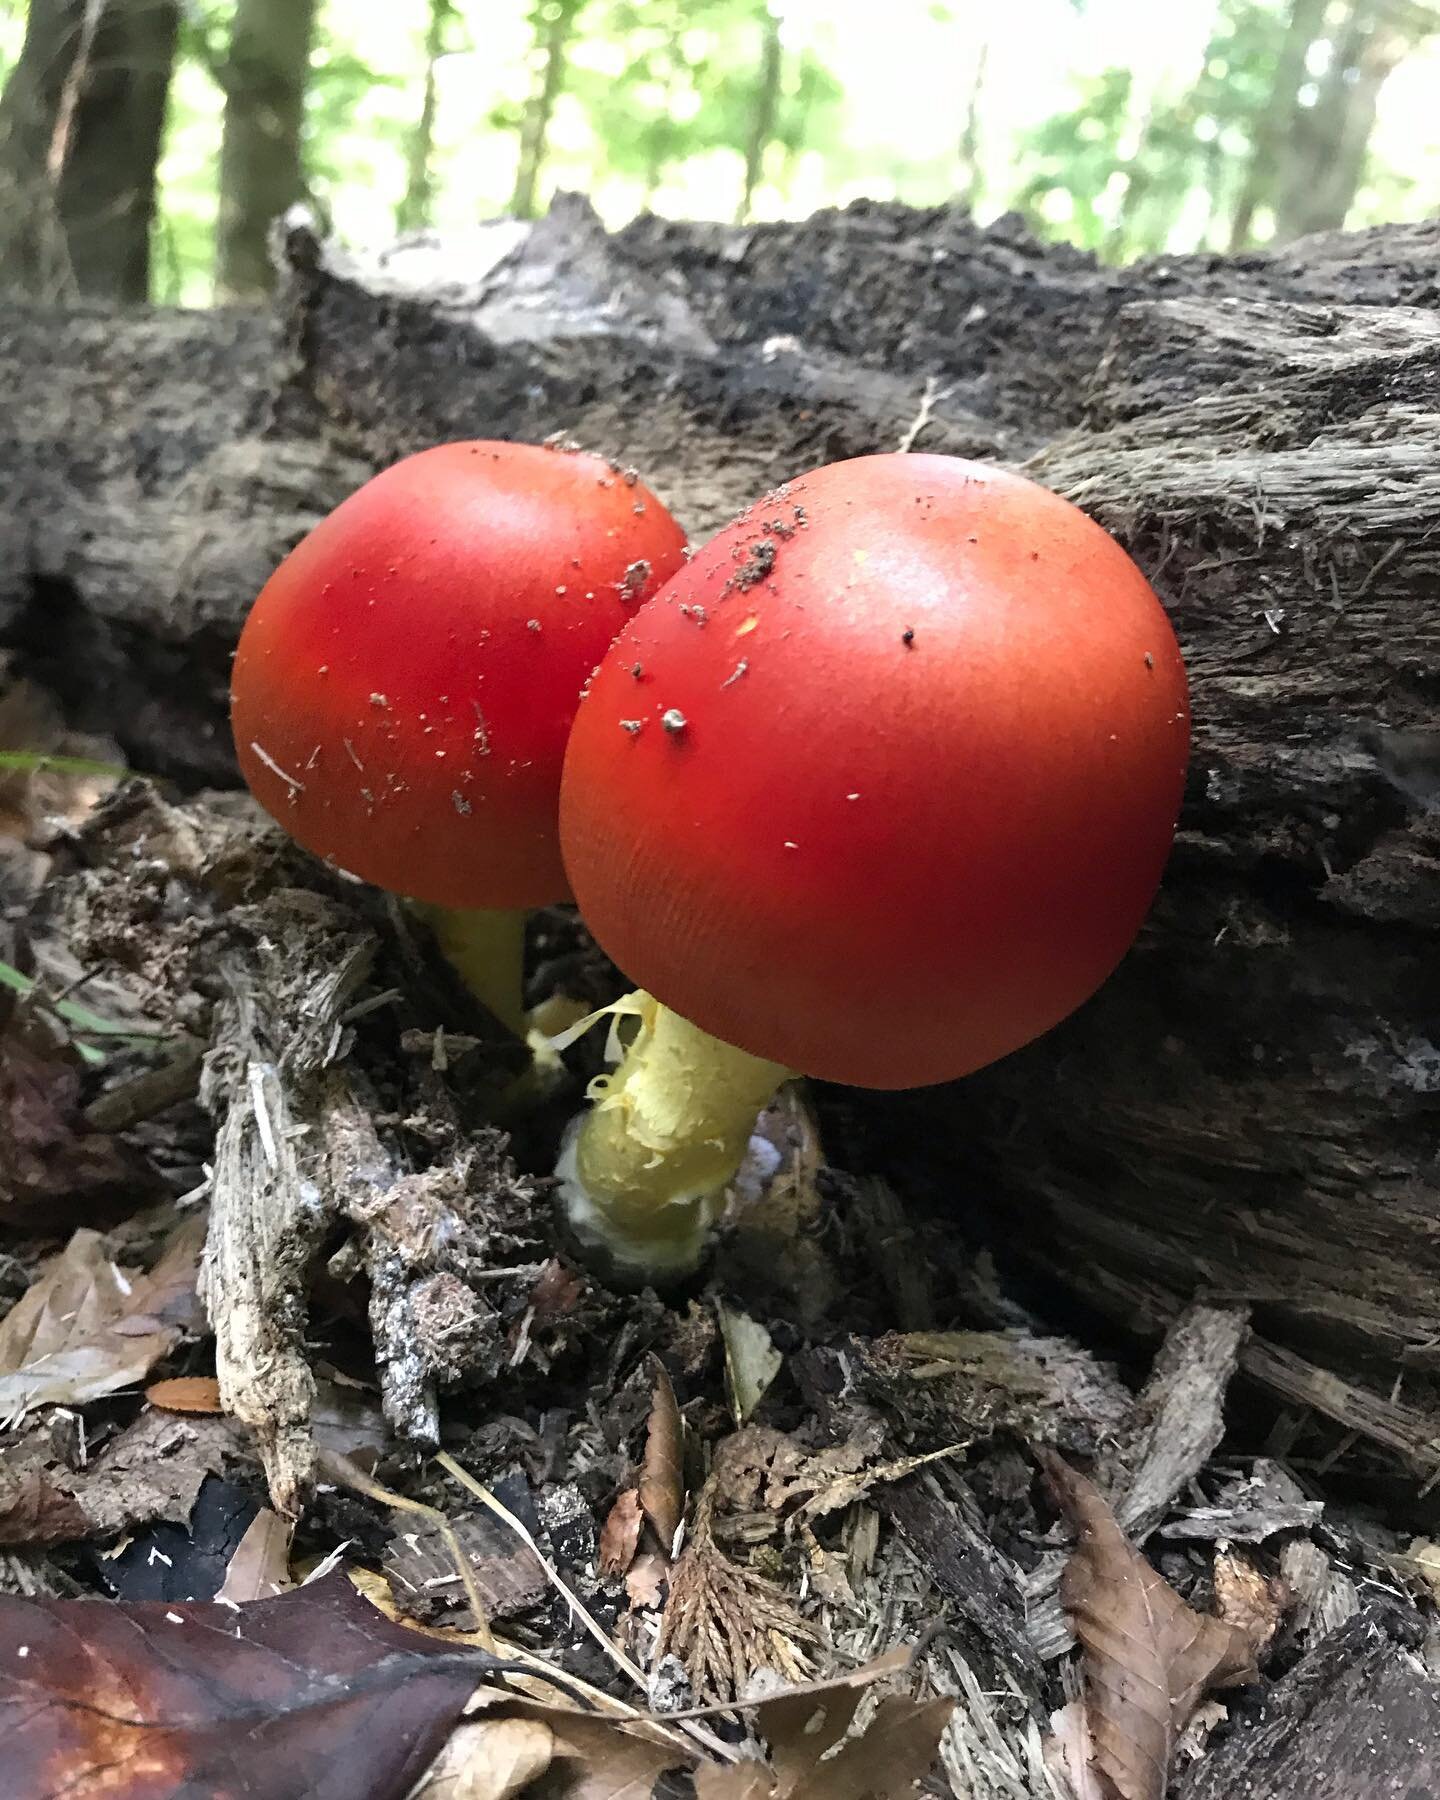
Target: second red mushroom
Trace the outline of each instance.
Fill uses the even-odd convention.
[[[1068,503],[1017,475],[944,457],[894,454],[830,465],[774,491],[713,540],[626,627],[604,661],[570,735],[561,800],[561,842],[574,892],[597,940],[640,987],[640,1031],[619,1070],[602,1080],[561,1164],[572,1219],[621,1263],[643,1271],[690,1265],[766,1098],[789,1071],[880,1089],[952,1080],[1008,1054],[1058,1023],[1096,990],[1130,946],[1153,897],[1173,836],[1188,756],[1189,718],[1184,664],[1165,613],[1140,571],[1105,532]]]

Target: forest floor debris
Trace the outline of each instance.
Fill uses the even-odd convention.
[[[1396,1709],[1420,1707],[1437,1656],[1431,1569],[1417,1533],[1353,1503],[1232,1405],[1248,1338],[1243,1308],[1200,1304],[1174,1319],[1149,1369],[1110,1360],[946,1225],[944,1199],[826,1163],[825,1137],[863,1146],[865,1125],[840,1099],[782,1096],[708,1270],[679,1296],[611,1292],[571,1257],[549,1213],[546,1150],[590,1070],[584,1041],[567,1053],[570,1085],[502,1132],[494,1112],[516,1060],[416,933],[375,897],[301,861],[230,799],[173,802],[133,782],[81,819],[0,944],[27,984],[0,1019],[0,1125],[22,1146],[44,1122],[47,1208],[0,1168],[0,1295],[0,1730],[10,1707],[25,1779],[86,1793],[104,1764],[158,1757],[170,1782],[226,1779],[243,1753],[251,1792],[280,1795],[321,1765],[359,1798],[693,1793],[709,1800],[882,1800],[916,1791],[963,1800],[1229,1800],[1203,1773],[1263,1740],[1294,1761],[1301,1684],[1318,1667],[1344,1706],[1359,1699],[1329,1646],[1379,1603],[1391,1656],[1375,1668]],[[44,969],[78,959],[131,1034],[85,1058]],[[563,911],[536,922],[537,968],[585,973],[577,1000],[593,1001],[598,964]],[[154,1109],[104,1103],[173,1060],[175,1030],[206,1049],[199,1089],[173,1081]],[[137,1702],[102,1731],[76,1699],[124,1684]],[[204,1691],[188,1727],[157,1735],[156,1720]]]

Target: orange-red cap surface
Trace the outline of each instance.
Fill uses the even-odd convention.
[[[805,1073],[882,1089],[953,1079],[1008,1053],[1056,1024],[1098,988],[1129,946],[1151,902],[1173,835],[1189,748],[1185,669],[1165,613],[1139,570],[1103,530],[1062,499],[1013,474],[945,457],[888,454],[827,466],[769,494],[703,549],[623,631],[580,707],[567,755],[561,805],[561,840],[573,890],[594,935],[632,980],[716,1037]]]
[[[684,534],[660,502],[630,474],[586,454],[518,444],[477,442],[443,445],[394,464],[347,499],[298,545],[260,593],[242,632],[232,674],[232,726],[243,774],[256,797],[307,849],[388,890],[451,907],[525,907],[563,899],[567,890],[556,837],[557,796],[565,742],[583,684],[621,626],[682,562]]]

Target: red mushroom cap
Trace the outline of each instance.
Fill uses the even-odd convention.
[[[560,835],[573,890],[596,938],[634,981],[717,1038],[805,1073],[875,1089],[956,1078],[1014,1050],[1063,1019],[1098,987],[1131,943],[1152,899],[1174,832],[1188,752],[1187,685],[1178,646],[1156,595],[1116,542],[1069,503],[1016,475],[950,458],[896,453],[820,468],[767,496],[711,541],[619,635],[579,711],[566,756]]]
[[[242,631],[232,673],[232,725],[242,772],[255,796],[307,849],[388,890],[443,906],[517,908],[553,902],[568,895],[557,839],[557,798],[565,743],[584,683],[627,618],[683,563],[684,534],[662,504],[632,476],[591,455],[518,444],[477,442],[446,444],[393,465],[350,496],[296,547],[262,590]]]

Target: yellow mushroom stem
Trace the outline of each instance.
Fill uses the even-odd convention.
[[[740,1169],[759,1114],[792,1071],[717,1040],[646,994],[637,992],[618,1004],[616,1013],[638,1015],[639,1028],[616,1069],[590,1083],[591,1108],[571,1125],[557,1168],[564,1205],[580,1240],[604,1253],[619,1270],[637,1274],[678,1274],[696,1266],[728,1186]]]
[[[523,1040],[527,1034],[527,1021],[523,1001],[523,964],[527,913],[522,910],[476,909],[452,909],[421,903],[415,908],[431,929],[444,956],[472,992],[497,1020]]]

